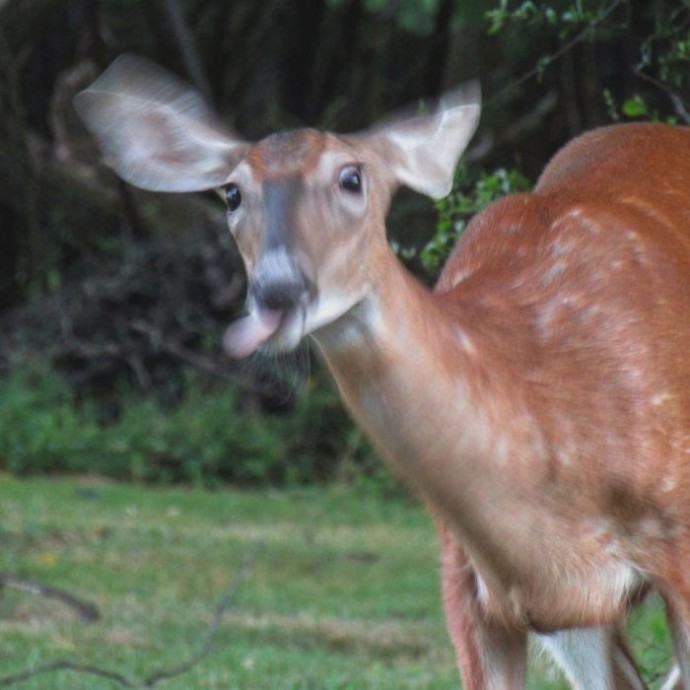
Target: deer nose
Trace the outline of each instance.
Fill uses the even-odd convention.
[[[305,289],[304,281],[290,280],[282,280],[280,281],[260,281],[255,283],[253,293],[256,300],[259,305],[264,308],[273,311],[286,311],[297,304]]]
[[[272,251],[263,256],[257,266],[252,282],[251,292],[258,305],[263,308],[272,311],[286,311],[293,307],[297,304],[307,288],[306,282],[298,268],[287,252],[281,249]]]

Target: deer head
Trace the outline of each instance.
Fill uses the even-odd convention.
[[[247,356],[260,347],[276,351],[291,350],[304,337],[337,322],[344,315],[367,301],[371,263],[387,249],[385,218],[393,192],[401,184],[436,199],[449,193],[457,161],[477,126],[480,109],[475,87],[452,92],[425,112],[397,116],[357,134],[341,135],[309,129],[280,132],[255,143],[245,142],[217,122],[198,93],[167,72],[140,58],[125,56],[117,60],[91,87],[78,95],[74,105],[98,141],[108,162],[121,177],[140,188],[158,191],[179,192],[219,189],[227,200],[229,228],[243,258],[248,275],[247,315],[228,328],[224,346],[233,357]]]

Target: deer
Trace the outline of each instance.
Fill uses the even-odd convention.
[[[443,607],[464,690],[517,690],[525,687],[528,638],[536,638],[576,690],[636,690],[646,687],[623,630],[628,612],[652,590],[664,601],[677,663],[663,687],[690,690],[690,129],[651,123],[612,124],[578,136],[553,156],[530,193],[507,195],[472,218],[431,289],[410,274],[396,256],[386,237],[386,216],[400,185],[437,200],[451,192],[455,167],[477,129],[481,106],[476,88],[451,91],[425,110],[386,118],[365,130],[346,135],[306,128],[275,133],[251,143],[223,126],[192,87],[144,59],[123,55],[75,99],[76,108],[115,172],[129,183],[148,190],[174,192],[220,191],[227,201],[227,222],[247,271],[246,311],[228,327],[222,342],[230,357],[284,353],[308,338],[329,371],[349,411],[385,461],[412,486],[433,517],[439,536]]]

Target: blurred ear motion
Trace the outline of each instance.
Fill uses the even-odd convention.
[[[478,83],[471,83],[445,95],[435,107],[425,114],[396,118],[375,126],[369,133],[372,145],[379,149],[398,182],[432,198],[441,198],[450,193],[457,164],[478,125],[481,107]]]
[[[222,185],[244,154],[248,145],[224,131],[212,116],[199,93],[165,70],[140,57],[126,55],[119,58],[87,89],[75,97],[75,108],[105,154],[108,164],[123,178],[135,186],[156,191],[185,192],[209,189]]]

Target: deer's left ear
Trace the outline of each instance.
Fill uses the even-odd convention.
[[[396,181],[432,198],[442,198],[451,191],[455,169],[461,156],[478,125],[481,107],[478,85],[473,84],[446,95],[427,113],[410,117],[400,117],[374,127],[366,136],[369,141],[385,160]]]
[[[232,136],[216,123],[199,93],[166,71],[143,58],[127,55],[116,60],[93,85],[75,97],[75,107],[87,127],[95,137],[109,164],[122,178],[136,186],[155,191],[187,192],[209,189],[222,185],[248,148],[248,144]]]

